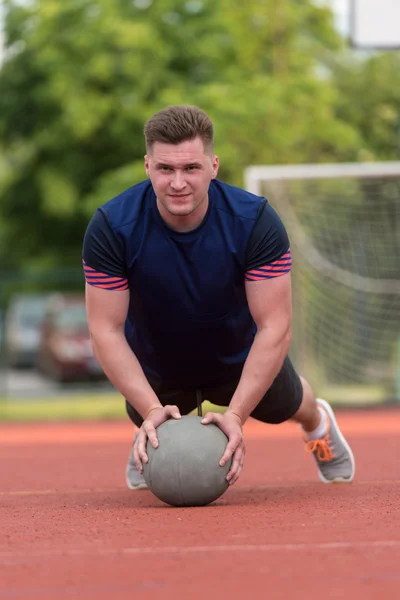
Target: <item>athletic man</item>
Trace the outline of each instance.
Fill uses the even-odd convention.
[[[91,220],[84,239],[83,260],[86,279],[86,299],[88,320],[94,353],[109,379],[125,398],[128,415],[139,429],[131,449],[126,472],[127,485],[132,489],[146,488],[142,473],[148,439],[157,448],[156,427],[169,418],[178,418],[196,408],[198,397],[228,408],[224,414],[209,412],[203,419],[204,424],[215,422],[230,439],[219,464],[233,457],[227,479],[231,485],[237,480],[243,466],[245,450],[242,427],[249,415],[266,423],[280,423],[292,418],[302,426],[307,448],[314,456],[323,482],[350,482],[354,475],[354,459],[350,448],[340,431],[327,401],[316,399],[308,382],[296,373],[288,357],[291,335],[291,256],[288,237],[281,220],[265,199],[217,180],[218,159],[213,150],[213,126],[208,116],[197,107],[175,106],[164,109],[148,120],[145,126],[146,154],[144,164],[148,179],[130,188],[98,209]]]

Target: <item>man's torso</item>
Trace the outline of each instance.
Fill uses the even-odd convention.
[[[129,190],[100,209],[103,219],[107,219],[109,228],[107,236],[115,247],[109,254],[118,253],[117,264],[112,268],[103,261],[93,258],[93,248],[86,242],[84,248],[84,258],[91,267],[103,273],[126,278],[130,292],[130,304],[126,327],[126,338],[148,377],[182,387],[223,382],[239,374],[253,341],[256,328],[248,308],[245,290],[245,274],[247,269],[249,240],[260,210],[265,200],[217,181],[211,183],[209,193],[209,208],[205,218],[199,227],[189,233],[179,233],[170,229],[162,220],[157,209],[155,196],[150,182],[145,182]]]

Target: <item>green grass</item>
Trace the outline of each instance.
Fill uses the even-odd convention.
[[[125,405],[124,399],[117,393],[104,394],[86,393],[86,394],[34,399],[28,401],[10,398],[0,398],[0,422],[71,421],[100,420],[114,420],[126,418]],[[321,397],[327,398],[334,406],[370,406],[382,404],[387,400],[387,392],[380,386],[339,386],[325,389],[320,392]],[[224,408],[213,405],[205,400],[203,404],[203,414],[210,410],[217,412],[224,412]]]
[[[4,398],[0,398],[0,422],[24,422],[47,421],[74,421],[97,420],[114,420],[126,418],[125,403],[121,395],[114,393],[108,394],[87,394],[79,396],[75,395],[70,397],[66,396],[26,401]],[[221,413],[224,409],[212,405],[207,402],[203,402],[203,414],[210,410]]]
[[[385,403],[394,394],[389,392],[383,385],[341,385],[335,386],[331,385],[323,387],[319,391],[319,395],[323,398],[328,399],[330,403],[336,406],[362,406],[377,405]]]
[[[86,394],[81,396],[77,395],[40,399],[34,399],[27,401],[16,399],[0,399],[0,421],[58,421],[67,420],[116,419],[123,418],[125,414],[125,405],[122,397],[116,393],[109,394]]]

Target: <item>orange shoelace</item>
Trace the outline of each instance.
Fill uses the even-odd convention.
[[[317,459],[321,462],[328,462],[335,458],[332,447],[331,447],[329,435],[327,433],[324,438],[320,438],[315,440],[311,440],[307,442],[305,448],[307,453],[316,453]]]
[[[307,453],[315,453],[317,458],[321,462],[329,462],[335,458],[329,435],[330,424],[329,417],[327,414],[327,422],[328,424],[326,433],[323,438],[319,438],[315,440],[311,440],[306,443],[305,449]]]

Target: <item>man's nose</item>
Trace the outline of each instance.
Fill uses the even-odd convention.
[[[184,188],[186,184],[185,179],[183,172],[177,170],[176,172],[175,170],[174,176],[172,180],[171,185],[175,190],[180,190]]]

